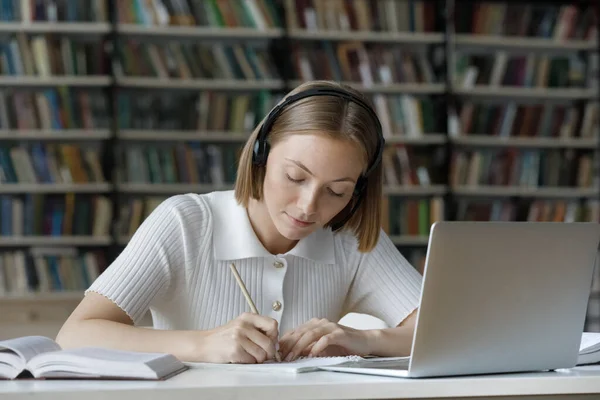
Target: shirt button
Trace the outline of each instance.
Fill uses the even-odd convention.
[[[281,302],[277,301],[276,301],[272,304],[272,308],[274,311],[278,311],[280,310],[282,306]]]
[[[279,261],[275,261],[273,264],[275,268],[283,268],[284,266],[284,264],[283,263]]]

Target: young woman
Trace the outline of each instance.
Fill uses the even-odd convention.
[[[381,154],[384,142],[378,118],[363,96],[353,89],[333,82],[317,81],[302,84],[285,97],[252,133],[241,154],[234,191],[175,195],[163,202],[145,220],[121,254],[88,289],[84,298],[63,326],[56,340],[65,348],[91,345],[131,350],[170,353],[182,360],[223,363],[260,363],[275,356],[277,345],[284,361],[300,357],[343,354],[401,356],[410,354],[416,309],[418,305],[422,277],[398,251],[380,227],[382,186]],[[348,312],[371,314],[385,321],[390,329],[356,330],[336,323]],[[229,266],[234,263],[260,313],[252,315]],[[152,313],[154,329],[136,327],[148,310]]]

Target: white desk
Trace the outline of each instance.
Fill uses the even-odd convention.
[[[469,399],[503,400],[518,398],[564,400],[600,399],[600,366],[574,368],[573,370],[544,373],[510,374],[487,376],[412,380],[330,372],[315,372],[293,375],[221,371],[192,369],[162,382],[126,381],[82,381],[78,380],[64,381],[0,381],[0,400],[42,399],[47,400],[94,400],[98,399],[121,400],[152,400],[249,399],[272,400],[305,399]]]

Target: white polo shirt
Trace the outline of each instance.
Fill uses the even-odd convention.
[[[186,194],[173,196],[161,203],[140,226],[124,250],[88,289],[106,296],[126,312],[137,325],[149,309],[156,329],[203,330],[223,325],[249,309],[229,267],[230,262],[235,264],[259,312],[278,321],[281,334],[315,317],[338,321],[349,312],[365,313],[380,318],[390,326],[396,326],[418,306],[422,277],[404,258],[383,231],[375,249],[368,254],[357,251],[357,240],[349,233],[334,233],[329,229],[318,230],[302,240],[289,253],[272,255],[262,245],[253,231],[245,209],[236,202],[233,190],[206,194]]]

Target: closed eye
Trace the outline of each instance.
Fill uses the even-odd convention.
[[[344,195],[344,193],[338,193],[329,188],[328,189],[329,193],[332,195],[339,197],[343,197]]]
[[[292,182],[297,183],[302,182],[303,179],[294,179],[287,174],[286,175],[287,179]]]

